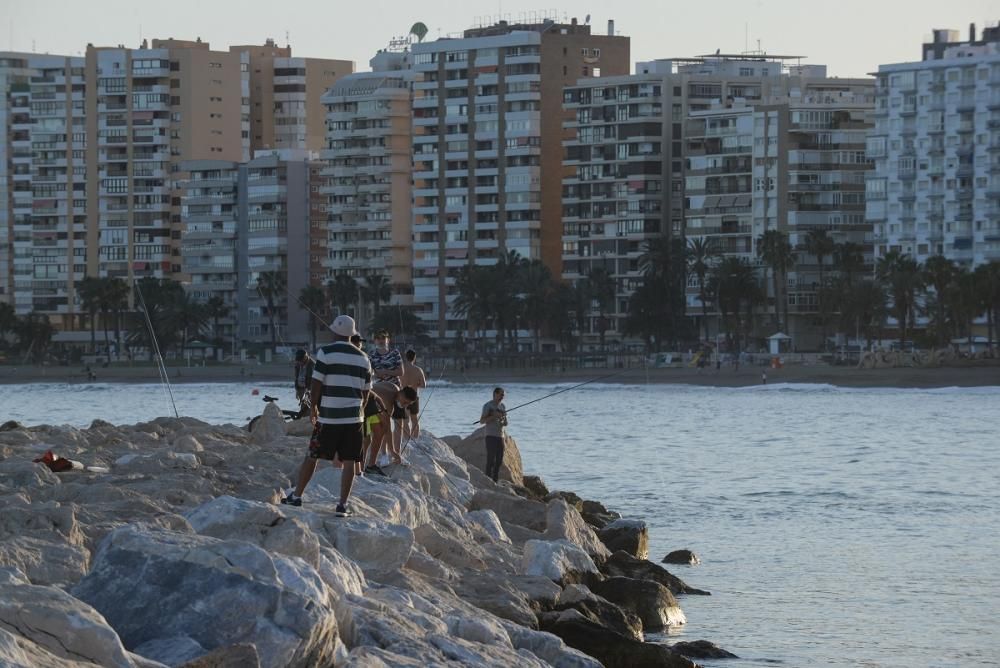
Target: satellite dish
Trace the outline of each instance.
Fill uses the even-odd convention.
[[[589,25],[591,21],[591,15],[589,14],[587,14],[585,18],[585,25]]]
[[[418,42],[422,42],[428,31],[427,26],[421,22],[416,22],[410,29],[409,34],[413,35],[417,37]]]

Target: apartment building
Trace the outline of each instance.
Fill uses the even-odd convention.
[[[15,94],[21,94],[28,89],[32,70],[27,65],[31,54],[11,52],[0,52],[0,127],[7,130],[6,140],[0,141],[0,303],[11,303],[13,299],[13,225],[14,175],[11,169],[14,158],[19,158],[20,169],[26,169],[23,159],[31,153],[29,127],[23,114],[13,114],[11,105]],[[30,186],[30,181],[22,176],[18,187],[26,189]]]
[[[828,79],[823,65],[801,65],[801,58],[757,53],[717,54],[639,62],[634,75],[583,79],[565,90],[564,107],[571,115],[565,145],[563,279],[575,282],[597,267],[611,274],[617,288],[614,309],[605,323],[607,338],[620,339],[629,299],[641,280],[639,260],[646,242],[654,237],[703,236],[704,216],[685,217],[686,208],[703,205],[706,191],[714,197],[724,190],[749,196],[752,165],[750,151],[741,156],[737,134],[727,139],[725,148],[717,150],[723,161],[705,162],[704,123],[688,123],[688,119],[725,101],[740,101],[745,113],[757,105],[792,97],[809,100],[840,96],[844,91],[870,93],[871,81]],[[754,232],[745,225],[742,239],[727,237],[732,227],[727,223],[727,235],[718,237],[721,247],[745,248],[744,254],[754,262],[753,248],[745,245]],[[591,344],[597,340],[595,312],[583,339]],[[695,285],[688,295],[688,310],[701,310]],[[724,200],[725,209],[747,208],[750,200]],[[722,235],[721,226],[709,219],[710,233]],[[720,200],[711,199],[707,203],[715,210]]]
[[[88,47],[83,58],[29,54],[22,61],[30,76],[8,87],[10,162],[2,167],[11,182],[10,218],[12,303],[19,314],[36,311],[48,314],[58,328],[83,327],[74,285],[85,276],[108,276],[132,280],[139,277],[180,277],[180,204],[172,184],[181,161],[197,157],[240,160],[249,149],[240,132],[246,86],[239,56],[211,50],[208,43],[157,39],[139,49]]]
[[[332,86],[342,77],[355,71],[353,61],[315,58],[293,57],[291,46],[280,47],[269,37],[263,45],[230,46],[230,52],[239,54],[247,60],[250,79],[249,104],[249,134],[251,151],[276,149],[321,150],[326,143],[325,122],[326,111],[321,99],[324,92]]]
[[[877,74],[877,102],[875,126],[868,143],[868,153],[875,161],[867,185],[867,218],[874,228],[877,257],[892,251],[902,252],[921,262],[939,253],[969,268],[1000,258],[1000,27],[986,28],[978,39],[973,25],[966,41],[954,30],[935,30],[932,42],[923,45],[921,61],[879,66]]]
[[[865,153],[866,136],[872,125],[873,93],[872,82],[841,80],[842,90],[794,91],[789,97],[751,106],[743,101],[718,105],[708,110],[691,113],[688,122],[689,169],[685,184],[689,205],[686,223],[687,239],[712,239],[722,254],[739,257],[767,272],[766,264],[758,257],[757,241],[765,231],[775,229],[787,234],[798,259],[775,295],[772,280],[764,283],[770,305],[762,310],[770,313],[778,301],[782,313],[787,300],[789,321],[781,325],[800,348],[819,348],[818,305],[821,266],[806,252],[806,238],[811,229],[825,230],[835,243],[852,242],[861,246],[869,267],[872,255],[871,232],[865,221],[865,175],[871,164]],[[697,285],[691,285],[689,302],[697,300]]]
[[[500,256],[515,250],[522,257],[545,262],[556,276],[561,275],[562,253],[561,190],[562,186],[563,88],[581,77],[628,74],[629,64],[629,38],[615,35],[612,21],[605,36],[574,20],[566,25],[548,19],[538,23],[511,24],[506,22],[466,30],[461,36],[414,44],[413,155],[413,301],[417,313],[439,337],[456,337],[466,324],[450,310],[456,274],[462,266],[495,263]]]
[[[248,162],[201,160],[183,162],[181,168],[188,176],[182,183],[181,205],[184,230],[181,240],[182,269],[189,278],[187,291],[201,303],[218,296],[232,309],[229,317],[220,321],[221,335],[234,341],[234,346],[275,341],[278,345],[300,345],[309,339],[308,314],[297,302],[302,289],[311,282],[310,245],[311,230],[325,228],[325,203],[319,193],[321,165],[310,152],[290,150],[261,152]],[[270,273],[278,274],[278,294],[271,295],[269,311],[268,289],[258,288],[258,277]]]
[[[411,88],[413,76],[408,51],[385,51],[379,53],[372,62],[374,71],[349,75],[340,80],[322,97],[327,110],[328,147],[320,154],[325,163],[323,192],[327,198],[326,280],[343,273],[359,281],[368,274],[381,275],[391,283],[392,304],[412,304],[412,238],[411,169],[412,147]]]

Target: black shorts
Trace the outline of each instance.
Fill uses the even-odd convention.
[[[314,459],[333,460],[337,455],[341,461],[361,461],[363,434],[363,422],[348,424],[318,424],[314,429],[309,445],[309,451],[308,456]]]
[[[415,416],[419,415],[420,410],[419,405],[419,398],[408,405],[407,409],[410,414]]]
[[[400,406],[394,402],[391,417],[395,420],[402,420],[407,417],[407,413],[406,408]]]

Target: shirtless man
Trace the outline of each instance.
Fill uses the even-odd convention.
[[[385,411],[378,415],[378,421],[373,425],[371,446],[369,447],[367,465],[363,471],[367,474],[387,475],[377,464],[378,460],[384,445],[388,448],[390,456],[395,464],[400,464],[402,460],[399,451],[394,446],[389,428],[390,422],[390,414],[397,412],[404,411],[417,397],[416,391],[410,387],[400,388],[390,382],[380,382],[373,385],[372,391],[378,398]]]
[[[426,387],[425,373],[421,367],[415,364],[416,354],[414,350],[408,349],[403,358],[402,385],[411,387],[419,393],[420,389]],[[420,407],[418,398],[407,407],[408,416],[404,416],[402,420],[397,423],[396,433],[406,436],[407,441],[420,436],[419,419]],[[400,440],[394,433],[394,442],[399,450]],[[401,423],[402,429],[399,428]]]

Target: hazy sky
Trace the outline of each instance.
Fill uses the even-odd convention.
[[[723,0],[678,2],[635,0],[618,5],[608,2],[569,2],[552,0],[539,4],[517,1],[422,2],[414,0],[239,0],[165,0],[157,3],[128,0],[0,0],[0,49],[70,54],[82,52],[87,44],[138,46],[141,37],[201,38],[222,51],[232,44],[262,43],[269,36],[284,44],[288,33],[294,55],[354,59],[357,70],[368,70],[368,59],[392,37],[405,34],[413,23],[420,20],[429,27],[428,39],[451,34],[501,13],[515,21],[527,12],[553,12],[559,19],[591,15],[595,32],[606,32],[608,19],[614,18],[618,34],[631,36],[632,61],[716,52],[742,52],[748,44],[774,54],[807,56],[803,62],[828,65],[831,75],[855,76],[876,70],[878,64],[919,59],[920,44],[933,28],[956,28],[966,35],[970,21],[981,27],[1000,18],[1000,4],[995,0],[844,0]]]

